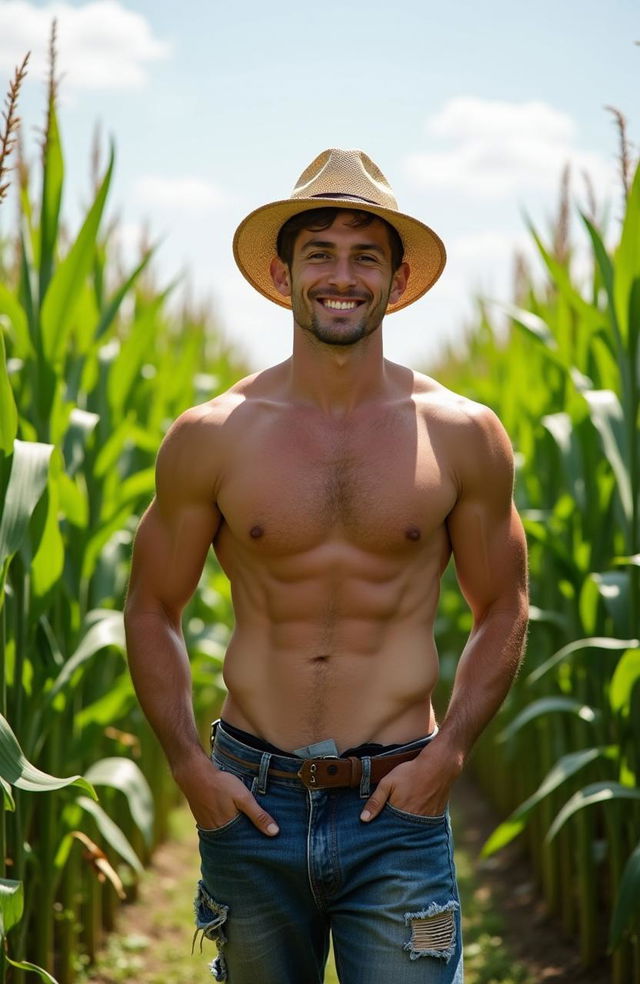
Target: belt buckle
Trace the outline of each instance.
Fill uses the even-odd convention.
[[[303,761],[297,775],[301,782],[308,788],[313,788],[317,786],[318,781],[317,776],[318,764],[316,760],[308,758]]]
[[[319,783],[318,771],[319,766],[332,761],[336,762],[340,761],[340,756],[327,755],[316,759],[308,758],[304,760],[297,774],[301,782],[308,788],[324,788],[332,783]],[[329,764],[326,771],[330,774],[337,771],[337,765],[331,766]]]

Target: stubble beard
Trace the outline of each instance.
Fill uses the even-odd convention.
[[[309,325],[303,327],[313,335],[320,342],[327,345],[344,347],[354,345],[378,329],[380,325],[371,325],[368,318],[363,318],[357,322],[351,324],[348,335],[341,326],[348,319],[335,318],[336,325],[322,324],[319,318],[315,313],[311,318]]]
[[[301,302],[297,303],[293,302],[293,310],[295,322],[305,331],[309,333],[319,342],[329,346],[346,347],[354,345],[380,329],[387,301],[378,305],[372,310],[368,308],[360,319],[352,322],[350,318],[342,317],[327,310],[325,322],[316,310],[311,310]],[[367,298],[365,304],[371,301]],[[346,330],[345,325],[350,326]]]

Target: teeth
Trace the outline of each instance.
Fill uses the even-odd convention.
[[[350,310],[354,309],[357,305],[357,301],[346,301],[324,300],[323,302],[324,306],[336,310]]]

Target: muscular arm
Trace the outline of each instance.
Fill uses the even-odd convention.
[[[513,457],[507,437],[494,415],[483,410],[473,422],[475,453],[471,452],[462,473],[460,498],[449,519],[448,525],[459,584],[473,614],[473,627],[459,662],[449,705],[439,736],[461,768],[474,742],[502,704],[517,671],[522,654],[528,614],[526,544],[524,533],[512,499],[513,477]]]
[[[201,746],[193,713],[190,666],[181,628],[181,614],[197,585],[210,546],[222,518],[215,504],[215,469],[211,466],[216,443],[212,438],[212,425],[203,410],[188,411],[170,430],[160,450],[156,470],[156,496],[141,521],[134,544],[130,584],[125,610],[125,623],[130,671],[140,705],[161,743],[175,779],[185,795],[199,825],[210,828],[221,826],[241,809],[266,833],[271,821],[240,781],[215,769]]]
[[[456,453],[459,497],[447,521],[459,585],[473,615],[473,626],[459,661],[448,708],[438,734],[417,759],[394,770],[380,784],[363,812],[375,816],[389,797],[399,808],[422,815],[438,815],[445,807],[453,781],[457,778],[476,739],[498,710],[511,685],[520,663],[525,636],[528,610],[525,536],[512,500],[513,458],[508,439],[496,417],[483,407],[473,411]]]

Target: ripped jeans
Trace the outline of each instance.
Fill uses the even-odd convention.
[[[366,780],[359,789],[307,789],[296,776],[302,760],[252,749],[217,727],[213,757],[217,766],[238,776],[281,827],[275,838],[265,837],[243,813],[215,830],[198,829],[202,875],[196,899],[196,936],[216,942],[218,954],[210,966],[215,980],[235,984],[322,984],[331,935],[339,980],[344,984],[463,984],[460,914],[448,813],[434,817],[414,816],[387,804],[380,815],[367,824],[358,819],[365,799],[371,794]],[[291,774],[291,778],[270,775],[269,769]],[[254,770],[246,769],[236,758],[256,764]],[[402,747],[410,748],[428,743],[428,738]]]

